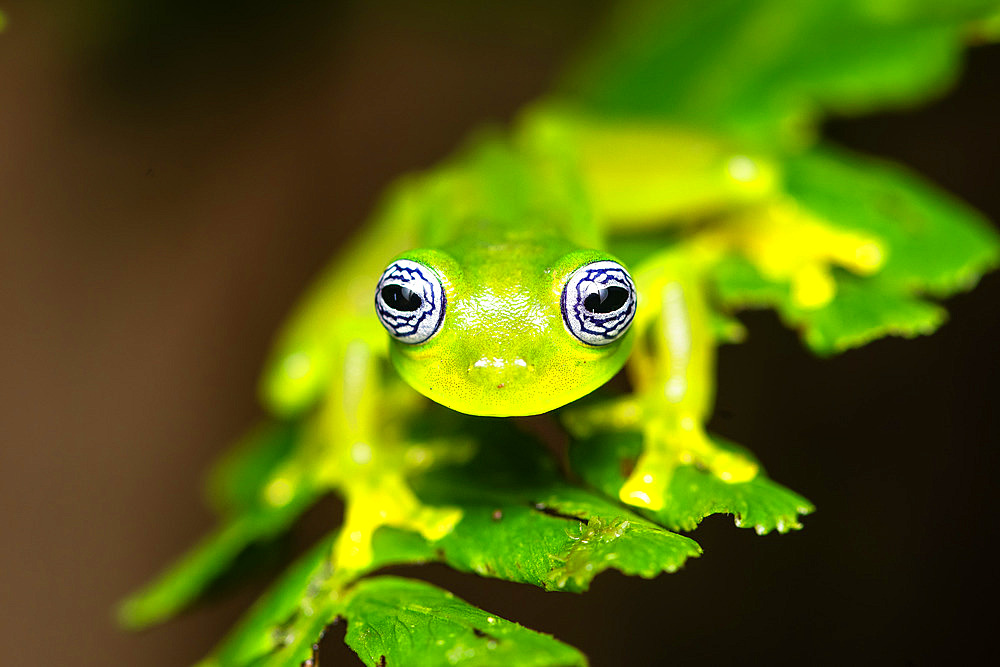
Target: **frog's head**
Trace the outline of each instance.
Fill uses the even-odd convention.
[[[564,254],[517,243],[479,248],[460,254],[470,260],[463,264],[440,250],[415,250],[400,256],[385,270],[376,288],[375,305],[379,318],[392,337],[391,358],[399,373],[411,386],[438,403],[467,414],[490,416],[534,415],[553,410],[587,394],[606,382],[623,367],[631,346],[629,331],[636,305],[636,290],[631,277],[622,265],[601,252],[576,250]]]

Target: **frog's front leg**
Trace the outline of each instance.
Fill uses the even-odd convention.
[[[438,444],[416,443],[409,437],[408,425],[425,400],[394,377],[387,376],[382,329],[366,331],[366,321],[343,329],[347,343],[337,352],[337,382],[332,383],[322,404],[310,423],[310,440],[315,450],[316,474],[321,484],[336,488],[342,493],[345,503],[345,521],[334,549],[333,560],[337,568],[354,570],[364,568],[372,562],[372,537],[380,526],[387,525],[415,531],[430,540],[440,539],[451,530],[461,517],[461,511],[456,508],[424,506],[410,487],[406,477],[443,455]]]
[[[759,464],[745,456],[721,449],[708,438],[703,425],[711,407],[715,341],[697,265],[679,258],[677,251],[654,257],[635,272],[640,297],[633,334],[636,338],[628,369],[634,389],[633,395],[569,412],[565,418],[568,427],[577,437],[611,431],[639,431],[643,437],[643,452],[619,493],[624,502],[656,510],[664,506],[671,477],[677,465],[698,465],[726,482],[746,482],[756,476]]]
[[[422,504],[408,485],[403,470],[381,470],[377,475],[360,475],[343,485],[345,500],[345,519],[334,548],[333,560],[335,565],[343,570],[359,570],[368,566],[373,560],[372,539],[376,530],[383,525],[402,528],[418,532],[428,540],[435,541],[447,535],[461,519],[462,513],[458,508],[444,507],[430,507]]]

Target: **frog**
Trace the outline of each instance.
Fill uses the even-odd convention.
[[[806,217],[782,197],[779,161],[718,137],[661,123],[606,121],[550,103],[526,110],[511,127],[482,130],[441,167],[398,180],[365,228],[317,279],[278,338],[259,386],[264,406],[279,419],[306,419],[315,479],[342,490],[346,517],[332,557],[338,568],[359,569],[371,561],[373,531],[385,525],[416,531],[432,542],[448,534],[462,517],[459,508],[424,506],[406,480],[416,471],[469,449],[459,432],[416,443],[405,425],[431,401],[454,412],[497,420],[554,413],[573,438],[628,431],[642,434],[643,452],[620,490],[621,502],[655,511],[666,502],[671,475],[678,465],[697,465],[725,482],[742,483],[757,476],[760,465],[747,455],[718,447],[706,433],[719,328],[707,301],[705,283],[714,265],[729,253],[740,253],[769,277],[787,280],[798,304],[817,307],[832,299],[834,267],[869,274],[882,262],[877,239],[834,230]],[[272,504],[281,504],[302,469],[278,470],[264,490]],[[584,400],[625,369],[629,392],[592,401]]]

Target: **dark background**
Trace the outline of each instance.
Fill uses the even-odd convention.
[[[264,567],[245,587],[217,597],[167,626],[134,636],[114,629],[113,604],[205,533],[212,519],[199,502],[200,476],[214,456],[257,415],[253,384],[271,336],[308,280],[369,210],[381,188],[403,171],[432,165],[484,120],[503,120],[543,90],[603,13],[602,2],[421,3],[296,3],[179,1],[6,2],[9,27],[0,39],[0,665],[181,665],[203,655],[278,571]],[[695,533],[706,553],[677,574],[648,581],[603,574],[585,596],[557,594],[428,567],[418,571],[477,605],[580,646],[597,666],[741,662],[927,664],[971,659],[993,645],[995,580],[997,425],[993,415],[1000,276],[991,274],[974,292],[949,300],[952,321],[934,336],[913,341],[885,340],[826,362],[810,357],[770,313],[749,315],[750,341],[721,351],[716,431],[754,449],[775,479],[807,495],[819,508],[800,533],[759,537],[722,517],[711,518]],[[844,144],[905,162],[1000,220],[998,103],[1000,47],[970,51],[967,72],[956,91],[919,111],[829,123],[829,134]],[[291,555],[333,524],[340,509],[331,501],[312,511],[284,552]],[[351,664],[333,641],[325,664]]]

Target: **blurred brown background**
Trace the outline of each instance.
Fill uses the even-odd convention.
[[[248,585],[216,596],[182,619],[141,635],[123,635],[112,626],[112,605],[207,531],[211,518],[200,502],[200,474],[217,453],[257,415],[253,384],[270,338],[299,292],[342,239],[363,220],[381,188],[399,173],[433,164],[482,121],[502,120],[542,91],[603,14],[603,2],[409,3],[289,3],[179,0],[3,1],[10,22],[0,44],[0,665],[183,665],[204,654],[263,588],[282,563],[262,563]],[[750,315],[751,341],[722,351],[717,431],[754,448],[776,479],[809,496],[820,508],[800,534],[760,538],[722,518],[708,519],[696,535],[707,553],[676,575],[645,581],[604,574],[586,596],[556,594],[427,567],[416,572],[492,611],[576,644],[599,665],[745,662],[930,664],[973,655],[990,642],[994,619],[974,612],[992,593],[997,424],[993,416],[1000,276],[992,275],[974,292],[951,300],[952,321],[936,336],[915,341],[883,341],[829,362],[812,359],[770,314]],[[996,128],[1000,47],[970,52],[966,77],[953,95],[917,112],[830,123],[830,133],[844,144],[905,161],[999,220],[1000,135]],[[281,554],[286,558],[332,525],[339,509],[333,501],[312,512]],[[332,641],[326,664],[352,664]]]

